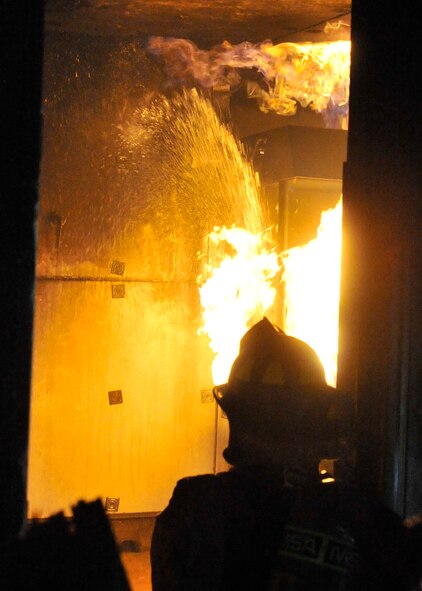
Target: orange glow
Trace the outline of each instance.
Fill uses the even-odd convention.
[[[251,325],[261,318],[274,301],[276,290],[272,282],[279,269],[279,263],[277,255],[266,248],[261,235],[255,235],[244,229],[235,227],[223,228],[214,231],[208,236],[214,245],[221,247],[231,247],[232,254],[225,254],[217,265],[207,264],[207,277],[198,278],[201,303],[203,308],[203,326],[201,331],[209,336],[211,349],[216,354],[212,367],[213,384],[221,384],[227,381],[231,366],[238,353],[240,339]]]
[[[216,385],[227,381],[231,365],[238,353],[239,341],[250,326],[262,317],[274,301],[276,292],[273,281],[279,269],[278,256],[265,246],[260,235],[255,235],[242,228],[217,229],[209,236],[210,240],[221,249],[224,244],[232,247],[235,252],[221,257],[219,261],[208,264],[206,276],[198,278],[201,302],[203,309],[203,326],[201,331],[209,336],[211,349],[216,354],[212,369],[213,380]],[[285,332],[306,342],[315,349],[324,367],[328,384],[335,386],[337,375],[338,319],[340,279],[342,202],[341,198],[335,208],[323,212],[316,238],[305,245],[290,249],[283,254],[283,280],[285,288],[285,310],[284,327]]]
[[[263,44],[262,48],[263,52],[271,56],[274,71],[273,76],[273,83],[268,90],[261,89],[257,84],[249,85],[251,95],[258,98],[262,111],[274,111],[283,115],[295,115],[298,102],[303,107],[308,107],[319,113],[335,112],[339,117],[346,119],[349,93],[350,51],[350,41],[337,41],[324,43],[283,43],[275,46]]]
[[[335,387],[337,374],[338,328],[338,317],[340,286],[340,271],[342,230],[341,226],[342,214],[342,203],[341,198],[335,208],[323,212],[316,238],[305,245],[288,250],[284,255],[283,266],[283,280],[285,284],[285,333],[303,340],[315,349],[325,369],[327,382]]]
[[[294,115],[298,105],[309,108],[324,115],[329,126],[346,128],[348,111],[351,43],[345,40],[316,43],[282,43],[275,45],[268,41],[258,44],[244,42],[233,46],[227,41],[209,51],[201,50],[192,42],[185,39],[154,37],[149,40],[148,48],[151,53],[161,56],[168,74],[173,81],[193,82],[203,88],[238,88],[242,80],[241,70],[256,69],[260,76],[259,82],[245,81],[249,97],[257,99],[260,108],[265,112],[274,111],[281,115]]]

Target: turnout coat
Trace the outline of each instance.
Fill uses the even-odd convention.
[[[334,483],[327,485],[316,482],[297,487],[286,485],[282,470],[252,467],[233,469],[229,472],[185,478],[178,482],[168,506],[158,517],[152,539],[151,554],[153,591],[367,591],[388,590],[395,591],[415,589],[418,576],[420,549],[395,514],[378,504],[371,502],[354,488]]]

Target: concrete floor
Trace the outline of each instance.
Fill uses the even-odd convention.
[[[140,516],[120,517],[112,517],[110,521],[119,550],[122,563],[126,571],[132,591],[151,591],[150,547],[151,538],[155,522],[155,516],[151,515],[138,515]]]

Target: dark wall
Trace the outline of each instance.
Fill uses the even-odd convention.
[[[348,156],[344,172],[344,267],[340,319],[340,386],[356,393],[358,414],[358,437],[357,460],[362,484],[383,495],[389,504],[401,513],[408,514],[422,509],[422,453],[418,441],[421,432],[419,391],[421,384],[420,363],[421,353],[422,289],[421,178],[421,119],[417,91],[421,76],[417,27],[410,2],[383,4],[382,10],[364,0],[354,0],[352,15],[352,60]]]
[[[40,152],[40,127],[42,40],[42,3],[38,0],[6,0],[2,5],[1,15],[2,71],[0,82],[2,96],[6,99],[2,114],[1,151],[1,257],[2,296],[0,333],[1,337],[0,440],[0,476],[2,499],[0,506],[0,525],[1,539],[6,542],[17,534],[24,521],[25,504],[26,454],[28,433],[29,398],[32,322],[33,312],[32,303],[35,246],[34,225]]]

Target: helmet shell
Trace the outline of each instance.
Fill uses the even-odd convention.
[[[326,384],[324,369],[316,353],[309,345],[277,329],[265,318],[252,327],[241,340],[238,357],[233,364],[227,384],[215,388],[215,397],[228,418],[230,425],[229,447],[222,453],[230,464],[249,463],[283,463],[300,449],[302,453],[315,453],[323,458],[336,457],[344,439],[350,438],[354,412],[351,400]]]
[[[287,335],[282,331],[276,328],[266,317],[256,324],[245,334],[240,343],[239,354],[232,366],[229,378],[229,384],[233,386],[239,382],[254,384],[269,384],[281,386],[294,386],[312,384],[326,385],[325,373],[320,360],[314,350],[304,342],[296,338]]]

